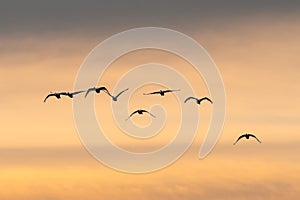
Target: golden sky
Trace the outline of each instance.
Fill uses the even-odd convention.
[[[154,199],[297,199],[300,194],[300,146],[299,107],[300,41],[299,14],[292,12],[286,15],[263,14],[220,22],[221,18],[213,17],[203,22],[201,26],[183,25],[185,21],[174,23],[169,27],[189,35],[200,43],[208,52],[218,67],[222,76],[226,92],[226,118],[223,131],[217,144],[209,156],[202,160],[198,160],[198,152],[208,128],[212,106],[208,104],[201,105],[201,119],[196,137],[190,149],[176,162],[168,167],[153,173],[136,175],[119,172],[106,167],[94,159],[84,148],[77,133],[73,118],[72,101],[66,97],[61,100],[51,99],[46,103],[42,102],[48,91],[71,91],[79,68],[84,59],[95,46],[112,34],[125,30],[123,26],[120,30],[109,27],[111,31],[101,31],[97,29],[84,35],[79,32],[69,36],[70,31],[44,32],[35,31],[22,34],[11,34],[0,35],[0,89],[1,93],[0,106],[0,137],[0,199],[7,199]],[[104,128],[114,133],[109,136],[115,143],[131,151],[147,152],[163,145],[173,137],[179,120],[176,115],[181,111],[174,109],[178,103],[173,95],[164,97],[161,102],[169,113],[169,117],[162,132],[149,140],[140,141],[123,135],[115,125],[112,116],[105,117],[109,111],[110,101],[104,96],[99,95],[95,97],[98,120],[105,124]],[[210,95],[201,77],[195,77],[191,66],[183,60],[169,53],[155,50],[144,50],[128,54],[114,62],[99,83],[113,88],[118,78],[130,67],[153,61],[167,64],[182,72],[190,80],[199,96]],[[129,110],[157,102],[157,98],[150,97],[146,100],[140,95],[143,90],[149,91],[155,89],[157,85],[143,87],[135,92],[130,101]],[[240,134],[246,132],[253,132],[262,140],[262,144],[252,141],[242,141],[236,146],[231,145]],[[146,125],[151,121],[144,115],[142,119],[135,119],[137,124]],[[172,19],[163,18],[167,21]]]

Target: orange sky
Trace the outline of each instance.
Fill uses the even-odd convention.
[[[84,148],[80,141],[74,125],[71,100],[66,98],[61,101],[50,99],[44,105],[43,100],[49,91],[72,90],[79,67],[91,49],[106,38],[100,34],[91,37],[77,36],[55,38],[48,35],[19,37],[13,36],[1,40],[0,57],[0,89],[2,93],[0,103],[1,119],[0,134],[0,199],[100,199],[131,199],[135,197],[143,199],[295,199],[300,195],[299,125],[300,119],[299,66],[300,38],[299,17],[292,16],[276,24],[269,20],[248,19],[243,23],[235,22],[229,25],[203,30],[196,27],[190,31],[192,37],[202,44],[218,66],[225,85],[227,100],[227,109],[225,125],[220,139],[212,153],[202,161],[197,158],[198,152],[208,126],[211,108],[210,104],[205,104],[200,112],[202,116],[198,133],[193,145],[185,155],[171,166],[154,173],[135,175],[118,172],[104,166],[93,158]],[[104,79],[105,83],[109,88],[113,87],[114,81],[106,81],[111,78],[115,80],[129,66],[153,60],[166,63],[182,71],[195,85],[199,79],[193,81],[193,72],[183,60],[165,52],[146,50],[128,55],[116,61]],[[148,141],[132,141],[124,136],[111,135],[115,142],[130,150],[143,151],[152,150],[163,144],[171,138],[173,130],[178,121],[177,117],[171,117],[160,135]],[[253,132],[264,142],[260,145],[254,141],[242,141],[236,146],[231,145],[242,132]],[[142,100],[137,90],[134,103],[138,105],[154,103],[155,99]],[[96,96],[96,108],[100,108],[111,103],[102,96]],[[172,95],[164,103],[168,111],[173,113],[172,106],[178,103]],[[118,132],[110,118],[105,120],[99,111],[98,117],[106,122],[105,128]],[[196,86],[199,95],[209,95],[203,81]],[[148,117],[139,123],[148,123]],[[152,85],[143,89],[152,89]]]

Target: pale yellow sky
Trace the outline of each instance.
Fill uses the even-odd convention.
[[[300,96],[297,88],[300,80],[298,79],[299,63],[298,55],[299,45],[298,30],[292,22],[284,25],[260,24],[256,25],[258,30],[264,29],[264,31],[257,31],[253,28],[254,24],[240,25],[223,32],[213,31],[204,35],[199,30],[199,41],[210,54],[219,68],[225,85],[227,100],[227,115],[224,132],[230,134],[238,134],[243,131],[266,132],[279,133],[275,138],[290,140],[280,133],[287,129],[291,134],[297,135],[300,109],[298,104]],[[43,39],[24,39],[22,44],[14,45],[15,51],[6,51],[1,56],[1,90],[6,94],[1,98],[2,121],[6,123],[0,128],[5,132],[13,130],[13,134],[4,135],[1,141],[3,146],[14,147],[31,145],[48,146],[53,144],[68,145],[78,144],[78,138],[52,138],[51,129],[45,129],[50,122],[51,127],[59,126],[63,130],[72,134],[74,130],[72,118],[71,101],[67,99],[58,103],[50,102],[44,105],[42,101],[44,97],[49,91],[72,90],[74,81],[81,62],[92,48],[97,38],[84,40],[80,38],[76,39],[77,45],[72,42],[75,38],[67,39],[64,43],[41,37]],[[156,56],[152,55],[141,61],[133,61],[133,65],[145,61],[149,61]],[[201,86],[199,95],[206,95],[207,91],[202,92],[203,86]],[[122,70],[117,66],[113,68],[121,74]],[[165,54],[166,62],[173,63],[169,58]],[[11,43],[5,41],[3,50]],[[30,46],[34,47],[25,52],[25,48]],[[16,140],[15,134],[19,134],[20,140]],[[106,81],[106,85],[114,84]],[[48,132],[41,136],[40,132]],[[289,38],[283,33],[289,33]],[[188,70],[186,74],[193,75]],[[232,137],[226,137],[230,142]],[[26,130],[27,134],[20,134]],[[179,63],[178,68],[183,65]],[[60,120],[61,116],[65,121]],[[19,126],[14,126],[15,122]],[[128,60],[132,61],[129,56]]]
[[[51,99],[43,104],[44,97],[51,91],[72,90],[79,67],[92,48],[105,38],[101,35],[87,38],[80,36],[53,38],[49,35],[36,37],[31,36],[1,40],[0,59],[0,89],[1,93],[0,106],[1,114],[0,139],[0,199],[100,199],[128,199],[134,196],[143,199],[153,199],[152,194],[155,199],[221,199],[296,199],[300,193],[300,171],[299,148],[300,96],[298,87],[300,83],[299,74],[300,31],[298,19],[291,17],[277,23],[267,20],[250,19],[241,23],[236,22],[231,24],[204,30],[195,28],[190,35],[203,45],[218,66],[225,85],[227,100],[227,111],[224,129],[217,145],[210,155],[203,160],[198,160],[198,152],[208,127],[211,108],[210,104],[205,104],[200,112],[203,116],[197,136],[191,148],[180,160],[169,167],[155,173],[140,175],[125,174],[108,168],[93,159],[83,147],[76,131],[73,119],[71,99],[65,98],[61,100]],[[106,76],[114,81],[104,81],[110,89],[120,74],[127,69],[125,65],[131,66],[154,59],[172,65],[183,72],[193,83],[193,72],[180,67],[185,66],[185,62],[167,53],[148,50],[134,53],[118,60]],[[148,141],[132,141],[124,136],[111,135],[115,142],[130,150],[146,151],[160,146],[170,139],[179,119],[171,115],[162,134]],[[242,141],[236,146],[231,145],[242,132],[254,132],[262,141],[262,145],[252,141]],[[140,106],[153,103],[156,99],[143,100],[137,91],[135,103]],[[103,96],[96,96],[96,108],[110,104],[109,100]],[[171,113],[177,113],[170,108],[177,103],[174,97],[170,96],[164,103]],[[209,95],[203,82],[196,86],[200,95]],[[103,120],[107,123],[106,128],[118,132],[109,118]],[[145,118],[141,123],[147,123],[149,118]]]

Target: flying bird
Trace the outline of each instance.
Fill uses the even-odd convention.
[[[212,100],[207,97],[199,98],[192,97],[188,97],[184,102],[185,103],[190,100],[192,100],[190,99],[196,100],[197,104],[199,104],[204,100],[206,100],[210,102],[211,103],[213,103]]]
[[[116,95],[115,96],[111,95],[110,96],[112,97],[113,101],[117,101],[119,96],[123,93],[129,89],[129,88],[126,89],[120,92]]]
[[[107,94],[111,96],[111,95],[107,89],[106,87],[97,87],[99,88],[94,87],[93,88],[89,88],[86,92],[85,97],[87,97],[87,96],[91,91],[95,91],[96,93],[100,93],[102,91],[106,92]]]
[[[162,96],[164,96],[166,92],[167,93],[177,91],[181,91],[178,89],[176,90],[161,90],[149,93],[143,93],[143,95],[147,95],[160,94]]]
[[[61,95],[67,95],[67,92],[61,92],[57,93],[57,92],[54,93],[50,92],[50,94],[48,94],[44,100],[45,103],[47,99],[52,96],[56,97],[58,99],[62,98],[61,97]]]
[[[235,145],[238,141],[244,137],[247,139],[249,139],[251,137],[255,138],[260,144],[262,142],[254,135],[252,134],[246,133],[240,136],[239,137],[235,143],[232,145]]]
[[[65,94],[62,95],[67,95],[68,97],[73,98],[74,96],[75,95],[85,92],[84,90],[80,91],[77,91],[69,93],[71,92],[68,92]]]
[[[141,109],[137,110],[131,113],[130,115],[126,120],[126,121],[130,118],[135,114],[137,113],[141,115],[141,114],[146,113],[147,113],[151,116],[155,118],[157,118],[155,116],[146,110],[139,110]]]

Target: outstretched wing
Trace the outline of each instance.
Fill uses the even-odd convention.
[[[124,90],[119,93],[114,97],[117,98],[123,93],[129,89],[130,88],[128,88]]]
[[[164,90],[163,92],[165,93],[177,91],[180,91],[180,89],[172,90],[168,89],[170,90]]]
[[[200,101],[200,102],[204,100],[206,100],[210,102],[211,103],[213,103],[212,100],[207,97],[203,97],[205,98],[201,98]]]
[[[139,111],[137,110],[133,112],[132,112],[126,120],[126,121],[130,118]]]
[[[190,100],[192,99],[197,100],[197,98],[193,97],[187,97],[189,98],[185,99],[184,103],[185,103]]]
[[[101,87],[97,89],[100,89],[100,91],[104,91],[106,93],[110,96],[112,96],[106,87]]]
[[[254,137],[260,144],[261,142],[256,136],[252,134],[247,134],[252,137]]]
[[[48,94],[44,100],[45,103],[47,99],[52,96],[56,96],[55,95],[53,92],[52,94]]]
[[[92,91],[95,91],[97,89],[95,88],[90,88],[86,91],[85,95],[85,99],[86,98],[88,94]]]
[[[156,94],[160,94],[160,91],[156,91],[156,92],[147,93],[143,93],[143,95],[149,95]]]
[[[244,135],[243,135],[239,136],[239,137],[233,145],[234,145],[242,138],[246,136]]]
[[[73,96],[84,92],[86,91],[84,90],[80,91],[76,91],[71,93]]]
[[[150,112],[146,110],[142,110],[142,112],[146,112],[147,113],[151,116],[155,118],[157,117],[151,113]]]

